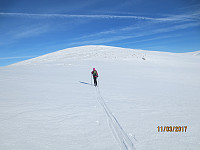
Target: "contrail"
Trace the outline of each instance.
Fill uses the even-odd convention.
[[[156,20],[156,18],[145,17],[137,16],[127,16],[111,15],[78,15],[62,14],[40,14],[24,13],[5,13],[1,12],[0,15],[5,16],[14,16],[31,17],[53,17],[70,18],[90,18],[99,19],[97,18],[102,19],[134,19],[151,20]]]

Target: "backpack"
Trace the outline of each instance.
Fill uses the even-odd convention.
[[[97,76],[98,78],[97,71],[95,69],[93,72],[93,76]]]

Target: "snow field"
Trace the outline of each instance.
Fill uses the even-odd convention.
[[[0,120],[1,124],[0,129],[0,149],[7,150],[13,149],[18,150],[62,150],[66,149],[73,150],[91,150],[89,149],[102,150],[132,149],[141,150],[198,150],[200,147],[200,135],[198,132],[200,121],[199,116],[200,112],[199,108],[200,104],[199,98],[200,80],[200,59],[198,55],[184,54],[179,54],[155,52],[117,48],[102,46],[84,46],[60,51],[5,67],[0,67]],[[170,132],[158,132],[157,126],[188,126],[187,132],[180,133]],[[91,81],[91,77],[90,73],[95,66],[99,74],[99,85],[98,89],[90,85]],[[107,116],[105,109],[109,112]],[[102,98],[104,103],[101,106]],[[141,59],[145,56],[146,60]],[[111,116],[110,121],[108,116]]]

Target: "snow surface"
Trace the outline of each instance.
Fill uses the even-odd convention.
[[[0,67],[0,150],[119,150],[183,150],[200,150],[200,135],[199,131],[200,123],[200,59],[199,55],[191,55],[191,53],[184,53],[180,54],[129,49],[105,46],[83,46],[81,47],[71,48],[59,51],[21,62],[5,67]],[[158,132],[157,126],[187,126],[187,132]],[[91,86],[91,77],[90,73],[95,66],[99,74],[99,87]]]

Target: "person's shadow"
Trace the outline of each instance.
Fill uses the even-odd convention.
[[[93,84],[81,81],[79,81],[80,83],[88,85],[93,85]]]

